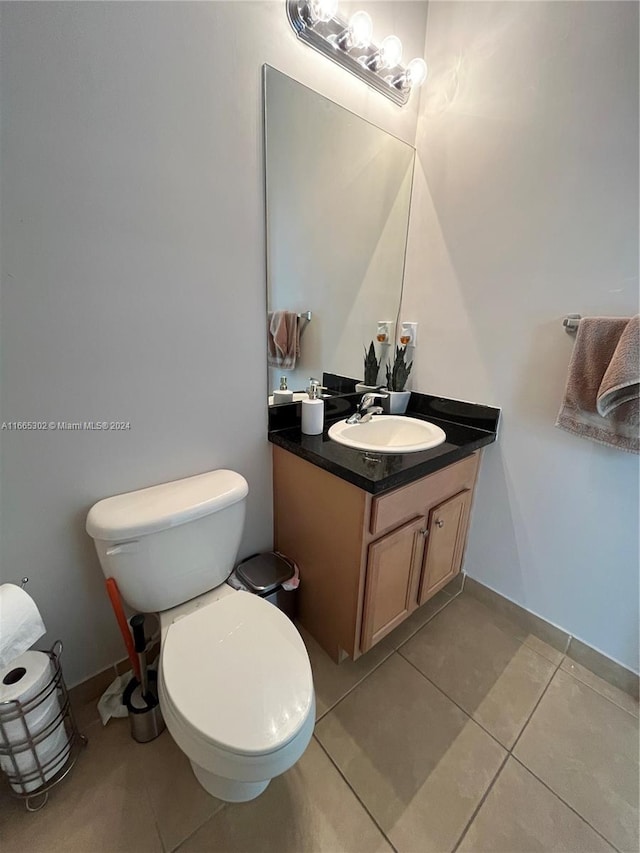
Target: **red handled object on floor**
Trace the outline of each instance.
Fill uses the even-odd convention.
[[[122,602],[116,582],[114,578],[107,578],[106,583],[107,591],[126,647],[128,656],[135,676],[139,681],[141,675],[140,666],[129,627],[123,609]]]

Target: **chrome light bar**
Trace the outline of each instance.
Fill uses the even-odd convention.
[[[347,22],[337,14],[337,0],[286,0],[287,14],[290,23],[298,38],[343,67],[398,105],[405,105],[408,101],[412,90],[423,83],[427,74],[427,66],[422,58],[413,59],[406,67],[400,64],[402,46],[397,36],[387,36],[379,46],[371,41],[372,21],[366,12],[356,12]]]

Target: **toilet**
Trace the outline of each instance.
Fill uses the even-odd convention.
[[[303,754],[311,738],[315,720],[315,699],[309,658],[300,635],[286,615],[258,596],[231,588],[225,582],[234,566],[243,530],[248,483],[240,474],[227,470],[217,470],[101,500],[89,512],[85,528],[94,541],[104,576],[114,578],[126,603],[139,612],[160,612],[161,644],[158,681],[160,707],[169,732],[190,761],[195,776],[208,793],[227,802],[249,801],[263,792],[272,778],[292,767]]]

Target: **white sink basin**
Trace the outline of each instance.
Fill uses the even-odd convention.
[[[446,438],[445,432],[440,427],[428,422],[409,417],[397,415],[374,415],[369,422],[357,424],[348,424],[346,420],[338,422],[330,427],[328,434],[331,439],[348,447],[363,451],[392,454],[409,453],[427,450],[437,446],[444,442]]]

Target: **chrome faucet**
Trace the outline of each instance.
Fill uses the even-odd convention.
[[[347,424],[360,424],[368,422],[373,415],[383,413],[383,408],[378,405],[374,405],[376,399],[384,399],[388,397],[388,394],[367,392],[363,395],[355,413],[346,420]]]

